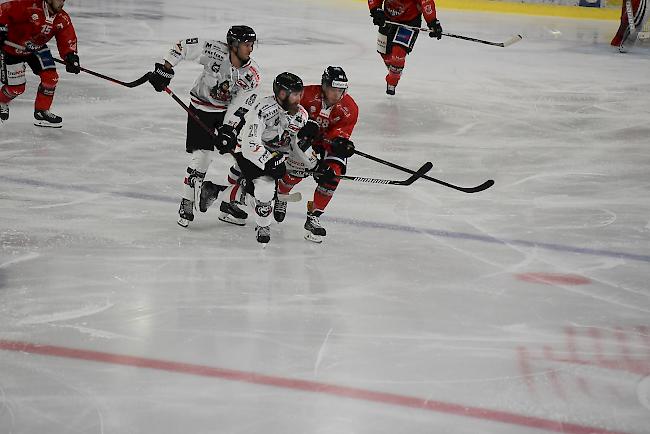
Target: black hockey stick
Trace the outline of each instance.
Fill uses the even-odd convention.
[[[85,68],[80,66],[80,70],[86,73],[120,85],[129,88],[133,88],[139,86],[144,83],[148,81],[150,73],[148,72],[144,75],[136,80],[129,82],[124,82],[116,79],[96,72]],[[5,41],[5,45],[24,51],[29,51],[27,48],[14,43],[9,41]],[[53,57],[53,60],[58,63],[65,65],[67,63],[60,59]]]
[[[487,180],[482,184],[475,187],[463,187],[451,184],[422,174],[422,178],[439,184],[466,193],[476,193],[488,189],[494,184],[494,180]],[[355,155],[359,155],[368,159],[408,173],[415,174],[420,173],[398,165],[355,149]]]
[[[442,35],[445,36],[489,45],[501,47],[506,47],[522,40],[522,35],[512,35],[511,38],[504,42],[494,42],[470,37],[449,33],[444,33],[443,31]],[[430,32],[431,29],[423,27],[417,27],[395,22],[390,21],[386,21],[386,23],[424,32]]]
[[[391,180],[356,176],[340,175],[335,175],[336,178],[360,182],[369,183],[391,185],[396,185],[407,186],[413,184],[418,179],[424,176],[434,165],[430,162],[425,162],[417,171],[413,171],[411,176],[405,180],[402,181],[398,180]],[[309,170],[301,173],[314,175],[318,171]]]

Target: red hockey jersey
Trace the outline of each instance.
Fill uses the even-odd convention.
[[[7,24],[9,29],[8,41],[24,46],[28,41],[37,46],[44,45],[55,36],[59,53],[62,58],[72,52],[77,52],[77,37],[69,15],[63,10],[54,15],[49,14],[45,0],[10,0],[0,4],[0,24]],[[13,55],[24,55],[25,53],[5,45],[2,50]]]
[[[435,0],[367,0],[370,10],[383,7],[388,20],[403,23],[411,21],[418,17],[419,14],[422,13],[426,22],[428,23],[437,18],[436,13]]]
[[[329,151],[331,150],[328,140],[338,137],[350,138],[358,118],[358,107],[353,98],[346,93],[339,102],[328,108],[323,107],[323,98],[321,85],[309,85],[304,87],[304,93],[300,103],[307,111],[309,115],[309,119],[314,120],[320,125],[320,131],[323,135],[323,139],[314,143],[314,147],[321,147]]]

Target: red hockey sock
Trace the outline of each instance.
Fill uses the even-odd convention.
[[[8,104],[12,100],[25,91],[25,84],[14,86],[7,85],[3,86],[0,92],[0,103]]]
[[[301,182],[303,178],[291,176],[287,174],[278,182],[278,192],[282,194],[286,194],[290,192],[292,188],[300,182]]]
[[[393,45],[390,53],[382,56],[389,72],[386,77],[386,81],[388,85],[396,86],[400,80],[403,69],[405,65],[405,61],[407,53],[405,47],[398,45]]]
[[[58,75],[56,71],[57,70],[50,69],[42,71],[39,75],[41,80],[38,90],[35,102],[35,110],[49,110],[52,104],[58,79]]]

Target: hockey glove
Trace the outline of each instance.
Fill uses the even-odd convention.
[[[2,47],[7,39],[8,35],[8,25],[6,24],[0,24],[0,49],[2,49]]]
[[[370,11],[370,16],[371,16],[373,20],[373,24],[382,27],[385,25],[386,21],[386,16],[384,10],[383,10],[379,8],[375,8]]]
[[[319,134],[320,128],[318,123],[310,119],[306,123],[302,128],[298,131],[297,136],[299,140],[311,142]]]
[[[443,31],[440,23],[439,20],[435,19],[428,23],[428,28],[430,29],[429,36],[432,38],[436,38],[439,40],[441,39]]]
[[[160,63],[156,63],[154,68],[154,72],[149,75],[149,81],[154,88],[158,92],[162,92],[169,84],[174,75],[173,69],[167,69],[164,65]]]
[[[66,70],[69,73],[79,74],[81,71],[79,56],[75,53],[70,52],[72,53],[67,54],[65,58],[65,62]]]
[[[314,179],[319,185],[331,183],[335,181],[336,175],[333,169],[323,160],[320,160],[317,165],[313,172]]]
[[[219,126],[217,130],[217,141],[215,145],[216,148],[222,155],[230,152],[234,152],[237,144],[237,133],[236,129],[232,126],[228,124],[224,124]]]
[[[271,154],[271,158],[265,163],[264,174],[273,178],[277,180],[281,179],[286,173],[285,157],[280,151],[275,151]]]
[[[354,145],[352,141],[346,138],[342,137],[335,137],[331,142],[331,147],[332,151],[337,157],[342,158],[347,158],[351,157],[354,153],[355,149]]]

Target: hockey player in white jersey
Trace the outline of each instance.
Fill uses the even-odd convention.
[[[212,153],[218,143],[231,140],[235,126],[240,122],[243,115],[241,108],[255,101],[255,92],[261,80],[260,70],[257,64],[250,56],[253,51],[257,35],[252,28],[244,25],[231,26],[227,33],[226,42],[191,38],[177,42],[164,57],[162,63],[156,63],[149,80],[156,91],[161,92],[168,86],[174,75],[173,68],[183,60],[192,60],[204,66],[203,70],[190,92],[191,102],[190,109],[204,124],[218,131],[219,140],[215,143],[213,136],[203,129],[188,115],[187,125],[186,150],[191,156],[184,179],[184,187],[180,204],[178,224],[186,228],[194,218],[193,208],[199,193],[201,184],[212,159]]]
[[[309,138],[313,137],[317,131],[312,122],[308,124],[308,114],[300,104],[303,91],[303,82],[297,75],[284,71],[276,77],[273,83],[274,95],[261,98],[244,118],[244,126],[236,140],[223,145],[221,152],[235,151],[238,145],[242,151],[236,154],[237,168],[241,173],[245,185],[244,189],[248,196],[247,203],[254,207],[256,222],[256,237],[258,242],[265,244],[270,241],[270,225],[272,220],[273,202],[276,192],[276,182],[287,173],[303,173],[314,169],[318,162],[316,154],[312,149]],[[230,189],[238,188],[234,184]]]

